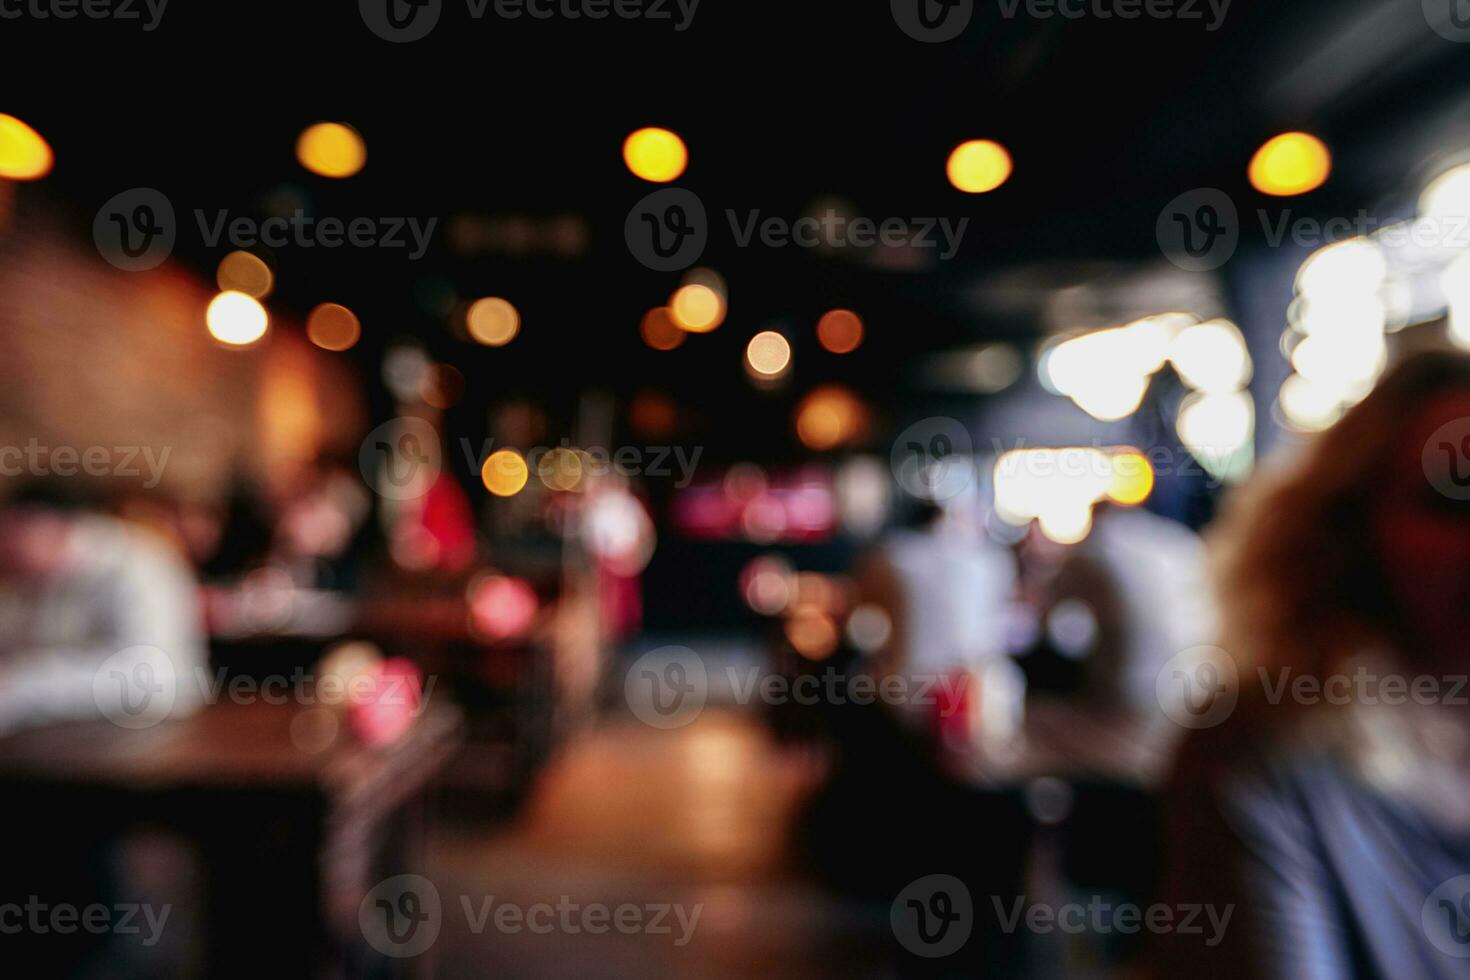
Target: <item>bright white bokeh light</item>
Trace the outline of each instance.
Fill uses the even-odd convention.
[[[1312,298],[1346,295],[1363,296],[1376,295],[1383,285],[1388,273],[1387,261],[1383,251],[1377,243],[1360,237],[1328,245],[1314,252],[1299,269],[1296,280],[1296,292]]]
[[[1418,204],[1418,211],[1421,216],[1432,218],[1462,218],[1470,215],[1470,164],[1464,164],[1449,169],[1431,181],[1421,193]]]
[[[1251,442],[1254,431],[1254,402],[1247,391],[1221,394],[1194,393],[1182,403],[1176,423],[1176,429],[1182,443],[1200,463],[1208,468],[1223,466],[1226,459],[1243,449]]]
[[[1118,376],[1099,375],[1090,378],[1086,384],[1078,386],[1070,392],[1070,397],[1081,409],[1100,421],[1115,421],[1129,416],[1138,409],[1148,388],[1150,376],[1124,375]]]
[[[1056,543],[1067,544],[1078,543],[1086,538],[1092,527],[1092,512],[1090,506],[1066,506],[1047,510],[1038,516],[1038,526],[1046,537]]]
[[[1283,415],[1293,427],[1303,431],[1320,431],[1332,425],[1342,415],[1343,407],[1339,392],[1315,382],[1299,374],[1292,374],[1283,383],[1279,392],[1278,399]]]
[[[215,296],[208,306],[206,312],[206,324],[210,333],[216,340],[231,346],[247,346],[259,340],[267,331],[269,322],[266,310],[254,297],[239,291],[227,290]]]
[[[1377,379],[1387,362],[1387,348],[1382,333],[1362,333],[1330,335],[1319,333],[1308,335],[1292,350],[1291,364],[1298,373],[1327,388],[1346,392],[1371,383]]]
[[[1188,326],[1176,336],[1169,350],[1169,359],[1182,380],[1193,389],[1211,394],[1223,394],[1239,390],[1249,381],[1252,373],[1252,362],[1244,339],[1236,324],[1220,319]]]
[[[1300,333],[1310,335],[1366,335],[1381,334],[1387,325],[1388,311],[1384,302],[1376,296],[1345,295],[1339,294],[1302,297],[1296,309],[1296,317],[1292,324]]]
[[[1465,254],[1456,259],[1442,271],[1439,283],[1447,304],[1448,314],[1448,333],[1451,341],[1460,347],[1470,349],[1470,254]]]
[[[1067,395],[1082,409],[1099,420],[1111,421],[1123,418],[1137,410],[1148,388],[1152,376],[1167,360],[1171,345],[1178,331],[1194,318],[1185,314],[1165,314],[1140,319],[1125,326],[1101,329],[1062,340],[1043,350],[1037,364],[1043,385],[1055,393]]]
[[[1085,537],[1091,526],[1091,510],[1094,504],[1105,497],[1114,479],[1114,469],[1111,456],[1102,450],[1089,447],[1069,447],[1009,451],[997,458],[993,473],[995,512],[1007,523],[1022,526],[1036,519],[1042,531],[1049,539],[1063,543],[1073,543]]]

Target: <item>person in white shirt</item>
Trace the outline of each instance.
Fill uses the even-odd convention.
[[[0,505],[0,732],[71,720],[107,718],[126,728],[139,728],[196,711],[203,701],[204,686],[198,683],[208,658],[195,581],[185,562],[150,532],[91,509],[66,486],[54,481],[23,485]]]
[[[1104,503],[1097,507],[1090,536],[1072,548],[1057,582],[1058,598],[1074,598],[1087,603],[1096,621],[1096,649],[1092,651],[1088,695],[1118,707],[1145,712],[1159,711],[1156,678],[1170,658],[1184,650],[1216,643],[1219,626],[1201,537],[1181,523],[1137,507],[1124,508]]]
[[[970,675],[1004,655],[1005,624],[1016,577],[1015,561],[1010,553],[978,532],[961,526],[936,504],[921,501],[912,521],[884,537],[859,576],[859,589],[866,599],[886,610],[892,622],[891,638],[879,657],[879,673],[907,678],[917,689],[926,688],[935,677],[952,679]],[[925,725],[934,723],[933,710],[919,704],[905,713],[911,720]]]

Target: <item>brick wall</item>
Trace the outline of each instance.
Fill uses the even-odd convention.
[[[149,272],[122,272],[103,260],[89,241],[68,230],[30,185],[0,187],[0,447],[26,447],[31,440],[45,447],[149,447],[157,460],[168,449],[160,488],[177,495],[210,496],[220,492],[234,471],[248,472],[268,486],[288,478],[292,466],[321,450],[354,446],[365,426],[358,381],[342,355],[320,351],[304,340],[298,325],[270,306],[273,326],[265,339],[249,349],[229,349],[212,340],[204,327],[204,313],[215,283],[171,259]]]

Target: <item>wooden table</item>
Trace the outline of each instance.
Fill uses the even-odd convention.
[[[362,957],[356,909],[363,896],[380,877],[409,870],[425,791],[460,743],[461,715],[455,707],[431,702],[408,733],[392,745],[372,749],[357,744],[343,727],[333,739],[304,735],[302,712],[315,711],[309,720],[324,722],[324,710],[289,704],[213,704],[192,717],[131,731],[100,721],[53,726],[0,738],[0,789],[15,833],[44,861],[47,848],[76,848],[71,828],[81,821],[119,836],[139,826],[161,826],[185,835],[199,847],[206,883],[204,976],[340,976],[344,965]]]

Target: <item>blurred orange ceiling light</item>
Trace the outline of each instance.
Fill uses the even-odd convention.
[[[499,347],[509,343],[518,333],[520,326],[520,314],[510,302],[500,297],[487,297],[478,300],[471,305],[466,314],[466,324],[469,333],[474,340],[486,346]]]
[[[297,159],[304,168],[321,176],[333,178],[351,177],[363,169],[366,161],[365,142],[355,129],[343,123],[321,122],[308,127],[299,136],[296,147]]]
[[[789,342],[779,332],[768,330],[756,334],[747,344],[746,359],[749,366],[756,374],[769,378],[778,376],[787,370],[791,361],[791,348]]]
[[[1316,137],[1303,132],[1288,132],[1270,139],[1256,152],[1249,165],[1248,174],[1251,184],[1263,193],[1275,196],[1288,196],[1302,194],[1320,187],[1327,179],[1331,170],[1331,156],[1326,146]]]
[[[712,331],[723,322],[725,315],[725,304],[723,298],[712,288],[704,284],[692,283],[678,288],[670,299],[669,309],[675,323],[681,328],[690,332],[701,333]]]
[[[53,152],[43,137],[28,125],[17,118],[6,114],[0,114],[0,178],[15,180],[34,180],[45,176],[52,168],[54,161]]]
[[[798,654],[810,660],[823,660],[836,650],[840,637],[836,624],[819,608],[811,606],[802,606],[795,609],[785,625],[785,632],[788,641]]]
[[[228,290],[218,294],[210,303],[206,311],[206,325],[211,335],[218,341],[233,346],[244,346],[254,343],[266,333],[268,326],[268,316],[263,306],[254,298],[244,293]]]
[[[322,303],[312,310],[307,319],[307,334],[312,343],[321,348],[331,351],[345,351],[354,346],[361,336],[361,326],[358,317],[349,309],[337,303]]]
[[[498,496],[507,497],[515,495],[526,485],[529,475],[528,462],[517,452],[508,448],[492,453],[483,463],[481,473],[482,481],[488,491]]]
[[[261,300],[270,294],[274,286],[274,274],[268,265],[259,257],[248,252],[236,250],[226,255],[217,268],[216,279],[221,290],[232,290],[245,293]]]
[[[808,448],[819,451],[830,450],[856,437],[864,427],[866,411],[861,401],[848,390],[839,386],[825,386],[814,389],[802,400],[796,411],[796,429],[799,440]]]
[[[829,352],[840,354],[849,353],[861,345],[864,334],[863,321],[854,312],[844,309],[834,309],[823,315],[818,321],[817,332],[819,343]]]
[[[967,193],[984,193],[995,189],[1002,185],[1012,173],[1013,165],[1010,155],[1004,147],[995,141],[982,139],[966,141],[955,148],[949,156],[947,167],[948,178],[954,187]]]
[[[658,307],[646,312],[640,323],[640,334],[647,345],[655,350],[666,351],[675,349],[683,343],[687,335],[673,320],[667,307]]]
[[[664,183],[677,179],[684,171],[687,165],[688,157],[686,146],[679,136],[669,130],[653,127],[646,127],[637,130],[628,136],[623,145],[623,158],[630,171],[640,178],[653,182]]]
[[[577,450],[566,447],[559,447],[550,450],[541,460],[538,466],[538,475],[541,481],[548,489],[564,491],[573,491],[581,489],[584,471],[582,457]]]

